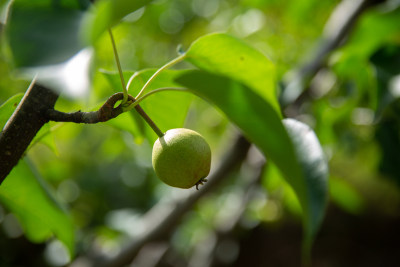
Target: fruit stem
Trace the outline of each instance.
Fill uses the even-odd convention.
[[[123,74],[119,58],[115,42],[111,29],[109,27],[108,32],[111,40],[114,56],[118,70],[120,78],[123,91],[123,95],[122,104],[125,104],[128,100],[128,92],[123,75]]]
[[[161,91],[187,91],[187,89],[185,88],[165,87],[167,88],[161,88],[151,91],[148,93],[135,100],[132,104],[127,107],[122,107],[124,112],[131,110],[135,108],[138,113],[143,117],[148,124],[158,136],[159,137],[161,137],[165,135],[150,118],[138,104],[146,98],[151,95]]]
[[[158,75],[160,72],[182,61],[186,56],[186,54],[183,54],[168,62],[157,70],[149,79],[142,88],[141,90],[135,98],[138,99],[144,92],[144,91],[150,84]]]
[[[124,107],[131,104],[132,103],[130,100],[128,104],[129,97],[128,90],[128,89],[125,83],[121,66],[116,46],[114,38],[111,30],[109,27],[108,31],[111,41],[113,49],[115,59],[119,74],[122,86],[123,92],[123,97],[122,101],[120,105],[122,106],[124,112]],[[136,110],[159,137],[165,136],[164,135],[164,134],[151,119],[140,106],[137,106],[138,102],[131,108],[135,108]]]
[[[136,105],[135,108],[136,110],[157,135],[160,138],[164,136],[164,134],[151,119],[139,105]]]

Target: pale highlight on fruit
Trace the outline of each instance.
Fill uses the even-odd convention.
[[[198,133],[192,130],[181,128],[168,130],[163,137],[158,138],[154,143],[152,155],[152,161],[153,167],[158,177],[165,183],[171,186],[181,188],[190,188],[203,182],[205,177],[209,174],[211,163],[211,151],[210,147],[204,138]]]

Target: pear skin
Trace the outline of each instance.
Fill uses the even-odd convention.
[[[204,178],[209,174],[211,163],[211,151],[210,147],[204,138],[198,133],[192,130],[183,128],[175,128],[167,131],[164,136],[157,139],[154,144],[152,154],[152,162],[156,175],[165,183],[173,187],[175,187],[187,189],[199,184],[205,181]]]

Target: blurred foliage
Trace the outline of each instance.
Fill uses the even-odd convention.
[[[397,169],[400,158],[400,121],[399,117],[400,75],[400,9],[395,0],[387,3],[373,8],[363,14],[345,44],[330,55],[325,66],[310,82],[310,97],[299,108],[297,119],[311,126],[318,137],[329,160],[330,176],[330,204],[350,214],[361,217],[371,213],[389,220],[400,213],[400,173]],[[55,198],[67,208],[76,232],[76,254],[81,255],[93,250],[112,257],[143,229],[142,215],[160,201],[175,199],[182,192],[160,183],[151,168],[151,146],[155,137],[134,111],[104,124],[92,125],[81,125],[65,123],[50,123],[28,151],[27,157],[36,174],[50,186]],[[117,10],[113,21],[129,13],[113,30],[126,80],[136,71],[158,67],[175,57],[179,45],[185,52],[194,40],[208,33],[220,31],[227,32],[259,50],[275,63],[278,82],[289,71],[307,60],[319,44],[325,23],[340,0],[314,0],[295,1],[257,0],[157,0],[131,13],[137,6],[125,13]],[[193,259],[196,251],[216,237],[218,230],[231,220],[229,215],[235,213],[243,200],[246,177],[250,177],[249,167],[244,165],[215,190],[200,201],[193,211],[186,214],[178,228],[173,233],[170,242],[173,251],[186,262]],[[209,103],[184,93],[164,92],[150,97],[142,103],[144,108],[164,128],[184,126],[199,131],[210,143],[213,153],[213,168],[217,165],[238,130]],[[293,191],[283,179],[275,165],[267,164],[262,177],[262,187],[255,191],[239,222],[240,229],[248,231],[260,226],[275,229],[287,221],[300,222],[301,209]],[[0,207],[0,266],[24,265],[28,262],[36,266],[62,266],[70,260],[63,245],[43,234],[48,241],[34,253],[23,254],[29,243],[23,238],[30,233],[21,221],[21,215],[10,213],[6,204]],[[93,38],[92,88],[88,97],[80,99],[60,98],[56,108],[63,111],[92,110],[113,93],[120,91],[112,49],[109,37],[100,24]],[[25,92],[30,82],[25,80],[14,66],[26,62],[27,58],[15,59],[15,42],[25,46],[30,43],[7,39],[1,27],[0,76],[0,104],[9,105],[8,99],[19,93]],[[239,242],[244,234],[239,231],[228,245],[230,253],[215,255],[228,266],[238,258]],[[66,4],[79,13],[88,8],[87,1],[49,1],[53,3]],[[66,39],[73,43],[71,55],[82,47],[66,34],[55,31],[60,38],[49,38],[59,44]],[[163,97],[170,97],[174,103],[163,113],[158,113]],[[143,70],[140,77],[147,77],[155,70]],[[64,18],[53,13],[49,13],[53,21]],[[39,29],[28,21],[33,33],[40,33]],[[130,91],[134,96],[140,86],[138,82]],[[5,116],[0,106],[0,121],[3,126]],[[0,1],[3,15],[8,1]],[[191,67],[188,63],[182,63],[176,68]],[[47,46],[37,45],[42,50],[48,50]],[[26,262],[20,260],[24,254]]]

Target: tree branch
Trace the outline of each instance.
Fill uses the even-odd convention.
[[[91,112],[83,112],[79,111],[71,113],[66,113],[62,112],[52,109],[47,110],[46,114],[48,119],[51,121],[62,122],[68,122],[81,123],[92,124],[107,121],[114,118],[123,113],[123,109],[122,109],[121,105],[114,107],[118,101],[123,100],[123,93],[116,93],[107,99],[107,101],[101,106],[99,110]],[[129,100],[134,103],[134,98],[130,96]]]
[[[54,108],[58,95],[53,91],[34,82],[33,82],[28,89],[20,103],[3,129],[0,134],[0,182],[1,184],[23,155],[29,145],[40,129],[48,120],[46,116],[46,111]]]
[[[330,53],[343,44],[360,16],[364,11],[373,6],[383,2],[382,0],[343,0],[335,9],[326,23],[322,37],[321,43],[317,49],[317,52],[301,66],[298,69],[287,74],[288,85],[284,85],[283,93],[280,100],[283,107],[290,105],[298,99],[303,98],[302,93],[305,93],[304,89],[313,76],[324,66],[326,60]]]
[[[47,110],[46,113],[47,118],[51,121],[62,122],[71,122],[78,123],[93,124],[107,121],[116,117],[124,112],[122,105],[115,107],[116,103],[124,98],[124,94],[120,92],[115,94],[108,98],[106,102],[101,106],[99,110],[91,112],[83,112],[79,111],[71,113],[66,113],[52,109]],[[159,136],[163,136],[164,134],[138,104],[134,108],[142,117],[146,122],[155,132]],[[137,100],[130,95],[128,95],[128,103],[133,103]]]
[[[116,117],[124,112],[121,105],[115,107],[116,103],[123,99],[123,93],[117,93],[108,98],[99,110],[91,112],[80,112],[66,113],[55,110],[54,106],[58,98],[58,94],[51,90],[34,82],[33,81],[20,103],[3,129],[0,133],[0,184],[1,184],[25,152],[31,142],[43,125],[49,121],[83,123],[92,124],[107,121]],[[150,127],[155,131],[158,136],[162,136],[163,133],[139,105],[135,105],[135,109],[143,118]],[[136,101],[135,98],[129,95],[128,102],[132,103]]]

